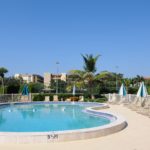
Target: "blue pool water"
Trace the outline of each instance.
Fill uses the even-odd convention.
[[[0,106],[0,132],[41,132],[54,131],[73,130],[87,128],[95,127],[105,125],[110,123],[111,122],[108,118],[104,117],[97,116],[91,115],[85,112],[85,108],[88,106],[83,104],[61,103],[32,103],[30,104],[19,104]]]

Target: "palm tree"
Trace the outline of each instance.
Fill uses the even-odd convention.
[[[94,99],[93,92],[93,84],[95,77],[94,79],[94,74],[92,72],[88,72],[84,74],[83,78],[85,82],[85,84],[89,85],[88,86],[89,92],[91,96],[92,99]]]
[[[82,55],[84,63],[84,70],[86,73],[84,75],[84,80],[88,83],[89,91],[90,94],[92,99],[94,99],[93,92],[93,83],[95,79],[95,74],[93,73],[95,73],[97,69],[96,68],[96,63],[98,59],[100,56],[100,55],[95,56],[95,58],[91,53],[90,55],[86,54],[87,55]]]
[[[70,70],[68,73],[68,86],[67,87],[68,91],[71,90],[72,86],[73,88],[74,83],[78,89],[81,90],[83,89],[84,85],[83,78],[83,74],[84,76],[85,72],[80,70]]]
[[[132,78],[132,81],[134,85],[138,85],[139,87],[140,83],[140,82],[144,81],[144,77],[139,75],[135,76],[137,77]]]
[[[0,69],[0,76],[2,80],[3,93],[4,95],[4,77],[5,75],[8,71],[6,68],[2,67]]]
[[[82,55],[84,62],[84,69],[86,72],[90,72],[95,73],[96,71],[96,63],[98,59],[100,56],[100,55],[95,56],[95,58],[91,53],[90,55],[86,54],[87,55]]]

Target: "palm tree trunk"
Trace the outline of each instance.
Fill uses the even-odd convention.
[[[93,94],[93,82],[91,80],[89,83],[89,89],[91,97],[91,99],[95,99],[94,95]]]
[[[3,95],[5,91],[4,86],[4,79],[2,77],[2,83],[3,93]]]

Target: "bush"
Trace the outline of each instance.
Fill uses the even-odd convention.
[[[101,98],[92,99],[88,98],[85,98],[84,101],[87,102],[96,102],[103,103],[107,102],[107,98],[103,96],[101,96]]]
[[[12,77],[5,79],[5,86],[6,88],[5,93],[10,94],[15,93],[19,93],[20,85],[20,81],[14,78],[10,78]]]
[[[0,94],[3,94],[3,89],[4,88],[0,87]]]
[[[82,96],[79,94],[75,96],[72,96],[72,94],[58,94],[58,98],[60,102],[63,98],[64,102],[67,98],[71,99],[71,101],[78,101],[79,100],[79,96]],[[57,94],[39,94],[37,95],[33,95],[33,99],[31,100],[36,101],[44,101],[45,100],[45,96],[49,96],[51,102],[52,100],[53,102],[53,96]],[[99,95],[98,97],[97,95],[95,99],[87,98],[85,96],[84,101],[87,102],[97,102],[102,103],[107,101],[107,98],[105,96]]]
[[[148,94],[150,94],[150,86],[148,86],[147,89]]]
[[[9,85],[7,88],[7,94],[18,93],[19,93],[20,85]]]
[[[1,85],[0,90],[0,94],[3,94],[3,87]],[[6,85],[4,90],[5,94],[7,94],[7,89]]]
[[[136,94],[138,92],[138,88],[136,87],[129,87],[128,89],[128,93],[131,94]]]
[[[73,96],[73,97],[68,98],[72,100],[70,101],[79,101],[79,97],[77,97]]]
[[[72,96],[72,94],[58,94],[58,98],[59,100],[63,99],[64,101],[68,98]],[[52,94],[55,95],[57,94]]]
[[[35,95],[32,100],[35,101],[44,101],[45,99],[45,95],[39,94],[37,95]]]
[[[90,100],[91,97],[92,96],[88,93],[84,93],[84,98],[89,98]]]
[[[94,102],[104,103],[107,102],[107,98],[97,98],[99,99],[95,99]]]
[[[28,84],[29,88],[29,91],[32,93],[39,93],[43,90],[41,89],[44,89],[44,85],[41,83],[30,83]]]
[[[101,94],[112,93],[117,93],[119,91],[115,89],[117,88],[115,87],[105,87],[107,86],[103,87],[104,86],[100,87],[100,92]]]
[[[57,94],[39,94],[37,95],[33,95],[33,96],[32,100],[35,101],[44,101],[45,100],[45,96],[49,96],[51,102],[52,100],[53,102],[53,96]],[[73,102],[74,101],[78,101],[79,100],[79,96],[82,96],[80,95],[72,96],[72,94],[58,94],[58,98],[60,102],[63,98],[64,102],[67,98],[71,98]]]

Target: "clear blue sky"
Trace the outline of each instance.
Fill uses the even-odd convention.
[[[126,76],[131,77],[139,74],[145,76],[150,76],[150,1],[148,0],[95,0],[0,0],[0,66],[3,66],[9,69],[9,75],[13,75],[15,73],[37,73],[42,74],[45,72],[56,72],[56,61],[60,62],[59,68],[60,72],[66,72],[71,69],[82,69],[83,65],[81,54],[89,54],[91,53],[95,55],[100,54],[102,55],[98,62],[97,68],[99,72],[103,70],[115,71],[123,73]],[[119,65],[118,69],[114,68]]]

